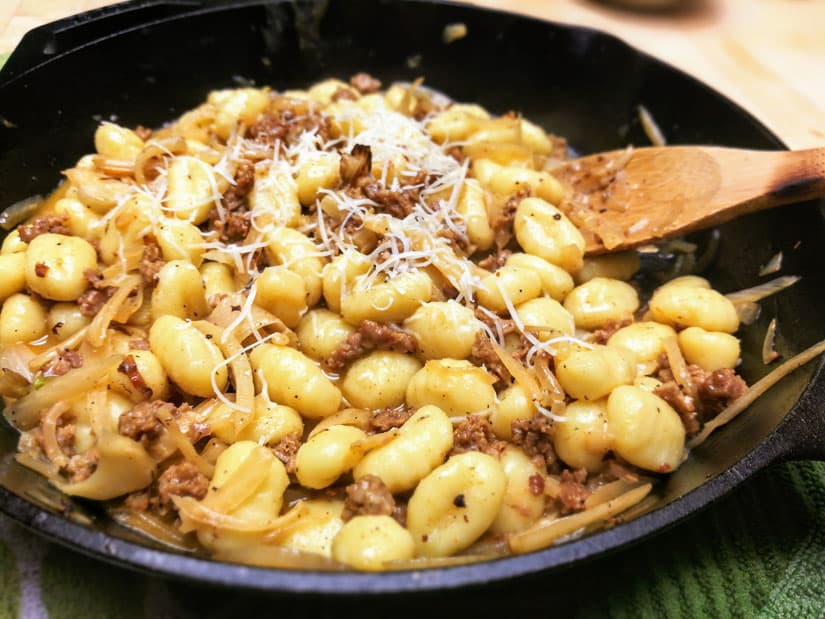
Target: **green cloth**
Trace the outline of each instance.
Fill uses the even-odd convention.
[[[196,619],[270,616],[312,618],[357,616],[448,616],[465,619],[490,616],[509,618],[526,610],[537,618],[557,619],[564,617],[669,618],[724,617],[801,619],[825,617],[825,462],[774,465],[706,511],[642,544],[575,569],[489,585],[473,591],[335,600],[319,596],[286,598],[186,584],[142,575],[108,565],[42,541],[5,518],[0,518],[0,617],[94,618],[98,617],[139,618],[179,617]]]

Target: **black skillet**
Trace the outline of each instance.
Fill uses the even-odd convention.
[[[753,148],[782,148],[777,138],[741,109],[701,83],[603,33],[463,6],[416,1],[342,0],[327,2],[219,2],[179,0],[134,2],[98,10],[39,28],[27,35],[0,74],[0,204],[7,205],[54,188],[62,170],[92,149],[91,136],[100,119],[113,119],[128,126],[160,124],[201,102],[209,90],[252,83],[281,89],[309,84],[328,76],[346,77],[363,69],[388,82],[425,76],[427,84],[462,101],[477,101],[496,112],[516,110],[569,140],[581,154],[647,142],[637,120],[637,105],[645,104],[673,143],[717,144]],[[773,461],[825,457],[825,372],[817,361],[796,372],[691,454],[687,462],[658,489],[659,503],[631,521],[576,541],[530,554],[458,567],[376,574],[273,570],[228,564],[171,551],[116,526],[91,505],[61,497],[38,476],[14,464],[15,434],[9,427],[0,428],[0,510],[44,536],[109,562],[168,576],[273,591],[348,593],[436,590],[479,584],[577,564],[632,544],[691,516]],[[785,253],[783,272],[803,276],[795,286],[764,302],[761,319],[743,331],[743,372],[750,383],[767,372],[759,354],[768,320],[779,318],[778,350],[787,358],[825,336],[819,310],[825,301],[822,250],[825,245],[825,221],[821,207],[811,203],[780,211],[761,213],[722,227],[718,258],[707,274],[724,293],[758,283],[757,269],[779,250]],[[447,45],[442,38],[444,25],[460,22],[467,26],[467,37]]]

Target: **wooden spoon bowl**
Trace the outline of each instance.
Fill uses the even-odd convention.
[[[568,198],[560,207],[584,230],[587,254],[625,249],[721,224],[743,215],[772,207],[825,197],[825,148],[796,151],[760,151],[704,146],[665,146],[614,151],[592,155],[563,163],[552,174],[568,186]]]

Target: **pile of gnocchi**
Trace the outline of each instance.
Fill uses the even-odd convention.
[[[734,371],[740,357],[737,308],[700,276],[680,277],[643,294],[633,280],[640,263],[634,251],[586,258],[582,234],[561,209],[566,190],[551,171],[566,155],[565,143],[514,112],[496,118],[479,105],[454,103],[416,83],[389,86],[361,73],[347,82],[330,78],[301,91],[245,88],[211,91],[204,103],[159,129],[129,128],[105,121],[96,129],[93,152],[81,158],[56,191],[27,210],[0,249],[0,386],[7,419],[21,431],[17,461],[43,474],[65,494],[100,501],[117,521],[173,546],[225,560],[267,566],[380,571],[443,565],[537,550],[602,526],[649,496],[657,476],[675,471],[686,457],[686,439],[744,391]]]

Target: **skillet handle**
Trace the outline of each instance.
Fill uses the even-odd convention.
[[[792,411],[768,439],[769,449],[773,454],[773,459],[777,461],[800,460],[816,460],[825,461],[825,363],[820,363],[812,378],[808,387]]]
[[[136,28],[202,8],[210,4],[216,4],[215,0],[137,0],[139,1],[112,5],[89,11],[46,24],[32,30],[26,34],[8,59],[0,72],[0,87],[51,60],[119,32]]]

